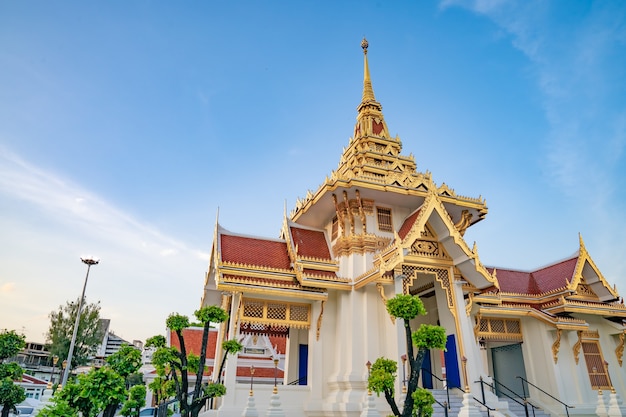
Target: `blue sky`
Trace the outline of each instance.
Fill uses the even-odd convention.
[[[113,331],[130,341],[164,332],[164,320],[171,311],[190,315],[199,305],[218,207],[220,223],[231,231],[277,238],[285,204],[289,210],[335,168],[352,132],[362,88],[362,36],[370,42],[370,69],[377,100],[381,102],[390,131],[401,136],[404,154],[414,153],[419,171],[430,171],[438,184],[444,182],[461,195],[486,198],[490,214],[464,235],[469,243],[476,241],[484,265],[530,270],[572,255],[578,248],[578,233],[604,276],[626,294],[626,159],[626,5],[621,1],[567,1],[447,0],[379,2],[140,1],[80,2],[0,2],[0,323],[0,327],[23,331],[32,341],[44,341],[49,312],[80,294],[86,268],[78,257],[92,253],[103,260],[91,270],[86,299],[101,302],[103,317],[111,318]]]

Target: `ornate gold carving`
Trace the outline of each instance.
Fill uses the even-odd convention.
[[[378,291],[382,301],[385,307],[385,311],[386,310],[386,306],[387,298],[385,294],[383,285],[380,283],[376,283],[376,287]],[[390,315],[390,318],[393,324],[395,324],[395,317],[394,317]]]
[[[440,253],[439,242],[432,241],[428,240],[415,240],[411,247],[413,254],[427,256],[439,257]]]
[[[475,334],[477,338],[497,340],[512,340],[521,341],[523,337],[520,319],[493,317],[478,317],[477,319],[477,327],[475,327]]]
[[[306,304],[274,301],[268,300],[242,298],[242,302],[240,305],[238,316],[241,323],[256,325],[255,324],[265,325],[282,326],[305,329],[310,327],[310,305]]]
[[[348,192],[344,190],[343,192],[344,202],[346,208],[346,212],[350,226],[350,235],[354,235],[355,231],[354,216],[352,212],[349,208],[349,201],[347,193]]]
[[[466,229],[470,226],[473,215],[466,209],[462,210],[461,217],[461,219],[454,225],[455,227],[459,232],[461,236],[464,236]]]
[[[365,211],[360,197],[360,193],[359,190],[356,190],[356,199],[358,207],[358,212],[362,225],[362,233],[367,235],[366,218]]]
[[[335,257],[346,256],[353,254],[360,254],[377,252],[388,246],[392,239],[382,237],[372,234],[368,234],[366,235],[355,235],[338,238],[332,248]]]
[[[573,347],[573,351],[575,363],[578,364],[579,362],[579,355],[582,344],[582,337],[583,331],[577,331],[578,339],[574,346]]]
[[[465,307],[466,314],[469,318],[473,304],[473,300],[474,296],[473,293],[469,293]]]
[[[562,329],[557,329],[556,332],[556,339],[552,346],[553,359],[555,364],[557,364],[558,360],[558,353],[560,345]]]
[[[619,334],[619,343],[615,351],[619,366],[622,367],[623,360],[623,356],[626,336],[624,332],[623,332]]]
[[[317,340],[319,340],[322,322],[324,310],[325,302],[327,301],[323,300],[321,303],[320,313],[317,320],[316,339]]]
[[[338,236],[343,237],[341,236],[345,236],[345,211],[339,205],[336,194],[332,194],[333,201],[335,206],[336,213],[338,220]]]

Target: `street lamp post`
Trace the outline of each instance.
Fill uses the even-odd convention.
[[[53,385],[55,381],[55,369],[59,359],[58,356],[54,355],[53,354],[52,360],[53,364],[52,371],[50,379],[50,383],[51,381]]]
[[[83,288],[76,315],[75,323],[74,328],[67,359],[67,366],[65,367],[63,377],[61,383],[63,387],[66,385],[71,367],[73,353],[77,335],[82,307],[90,269],[91,266],[99,263],[99,259],[89,257],[85,257],[80,260],[88,266]]]

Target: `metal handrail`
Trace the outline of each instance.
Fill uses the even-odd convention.
[[[299,378],[288,383],[287,385],[300,385],[301,382],[307,380],[307,375],[306,375]]]
[[[471,397],[478,403],[487,409],[487,416],[490,417],[490,411],[495,411],[496,409],[497,408],[492,408],[488,406],[484,400],[482,401],[473,396]],[[466,393],[466,391],[459,387],[454,387],[464,393]],[[483,391],[483,395],[484,397],[484,393]]]
[[[443,408],[444,410],[445,417],[448,417],[448,410],[450,407],[449,403],[445,401],[444,402],[443,404],[433,397],[433,400]]]
[[[422,371],[426,371],[429,375],[435,378],[439,381],[445,386],[448,408],[450,407],[449,388],[447,381],[447,378],[445,379],[439,377],[426,368],[421,368]]]
[[[569,417],[569,413],[568,408],[575,408],[575,406],[572,406],[565,403],[534,384],[524,378],[520,376],[516,377],[522,380],[522,385],[524,396],[526,396],[525,386],[524,386],[523,382],[527,382],[526,383],[531,385],[535,388],[551,398],[565,406],[565,409],[567,417]]]
[[[505,385],[496,380],[497,379],[492,378],[495,383],[501,387],[507,390],[518,398],[522,400],[523,402],[518,401],[518,400],[505,392],[500,391],[500,395],[501,394],[507,397],[520,405],[524,407],[526,417],[529,417],[528,405],[530,405],[532,409],[533,417],[535,417],[535,409],[540,408],[533,404],[526,398],[521,396],[517,393]],[[496,388],[494,385],[490,384],[483,380],[482,375],[479,380],[475,382],[481,382],[481,390],[483,398],[483,402],[485,400],[484,385],[486,385],[491,388],[493,392]]]

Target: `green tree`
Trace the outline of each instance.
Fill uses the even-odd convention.
[[[85,299],[82,309],[72,360],[71,370],[77,366],[86,365],[95,354],[99,345],[102,343],[103,334],[100,325],[100,302],[88,304]],[[53,311],[49,314],[50,324],[46,337],[47,339],[48,349],[52,355],[58,357],[62,360],[68,356],[71,339],[78,309],[79,299],[75,301],[68,301],[65,306],[59,306],[58,311]]]
[[[412,331],[409,321],[420,315],[425,315],[426,311],[422,302],[417,296],[405,295],[400,294],[388,300],[386,306],[390,315],[403,320],[407,351],[407,361],[409,365],[407,392],[402,412],[396,404],[394,392],[397,368],[397,362],[384,358],[378,358],[372,366],[368,379],[368,388],[378,394],[383,393],[395,416],[408,417],[412,416],[425,417],[432,415],[434,399],[429,391],[418,387],[419,379],[419,374],[425,354],[429,349],[445,349],[446,339],[445,329],[440,326],[422,324],[417,331]]]
[[[159,385],[155,384],[154,388],[161,390],[161,394],[170,392],[167,384],[173,384],[175,395],[180,404],[182,417],[197,417],[200,410],[208,398],[221,396],[225,394],[225,388],[219,381],[206,384],[201,383],[205,369],[206,353],[209,332],[211,323],[222,323],[228,319],[228,315],[222,308],[215,306],[203,307],[194,313],[197,320],[202,324],[203,328],[200,356],[188,354],[183,335],[183,330],[191,325],[188,316],[176,314],[171,314],[166,321],[167,328],[175,332],[180,346],[180,351],[172,347],[166,347],[163,339],[159,337],[152,338],[147,341],[146,346],[158,346],[152,358],[153,363],[157,369],[157,373],[163,377]],[[223,344],[225,355],[239,351],[243,347],[236,341],[228,341]],[[189,392],[189,372],[195,373],[195,383],[193,391]],[[166,398],[160,396],[159,400],[163,402]]]
[[[132,416],[134,417],[138,417],[140,410],[146,403],[145,399],[146,395],[146,389],[145,385],[136,385],[131,387],[129,391],[129,399],[125,402],[121,412],[122,415],[128,417]]]
[[[14,331],[2,330],[0,333],[0,405],[2,405],[1,417],[7,417],[10,411],[14,410],[16,405],[22,402],[26,397],[24,388],[14,383],[14,381],[19,380],[23,374],[23,370],[17,363],[11,362],[6,362],[7,359],[15,355],[25,347],[25,336],[18,334]]]
[[[97,369],[93,369],[88,374],[79,376],[79,380],[81,388],[80,397],[90,399],[94,405],[94,410],[98,413],[102,411],[102,417],[113,417],[119,404],[124,402],[128,395],[125,378],[116,372],[111,368],[106,366]]]
[[[68,403],[66,399],[62,399],[60,396],[56,395],[51,398],[51,402],[38,413],[36,417],[79,417],[78,410],[74,408]]]
[[[85,417],[92,417],[101,413],[102,417],[113,417],[120,403],[124,402],[128,396],[127,386],[129,378],[134,375],[141,365],[141,353],[133,347],[128,345],[123,345],[119,350],[107,358],[106,366],[97,369],[93,369],[88,373],[77,378],[76,382],[68,383],[54,398],[59,399],[47,408],[50,416],[63,415],[62,411],[68,407],[80,413]]]
[[[130,387],[132,385],[136,385],[137,376],[137,372],[140,368],[142,364],[141,352],[133,346],[127,344],[123,344],[118,351],[109,356],[106,360],[106,364],[126,380],[126,388]],[[131,383],[131,379],[135,381],[135,384]],[[139,383],[141,383],[141,379],[139,379]]]
[[[7,417],[10,411],[14,410],[16,405],[20,403],[26,399],[26,394],[24,388],[14,383],[21,378],[24,371],[16,362],[6,362],[7,359],[15,355],[26,346],[26,339],[24,335],[18,334],[13,330],[2,330],[0,333],[0,405],[2,405],[2,410],[0,416]]]

